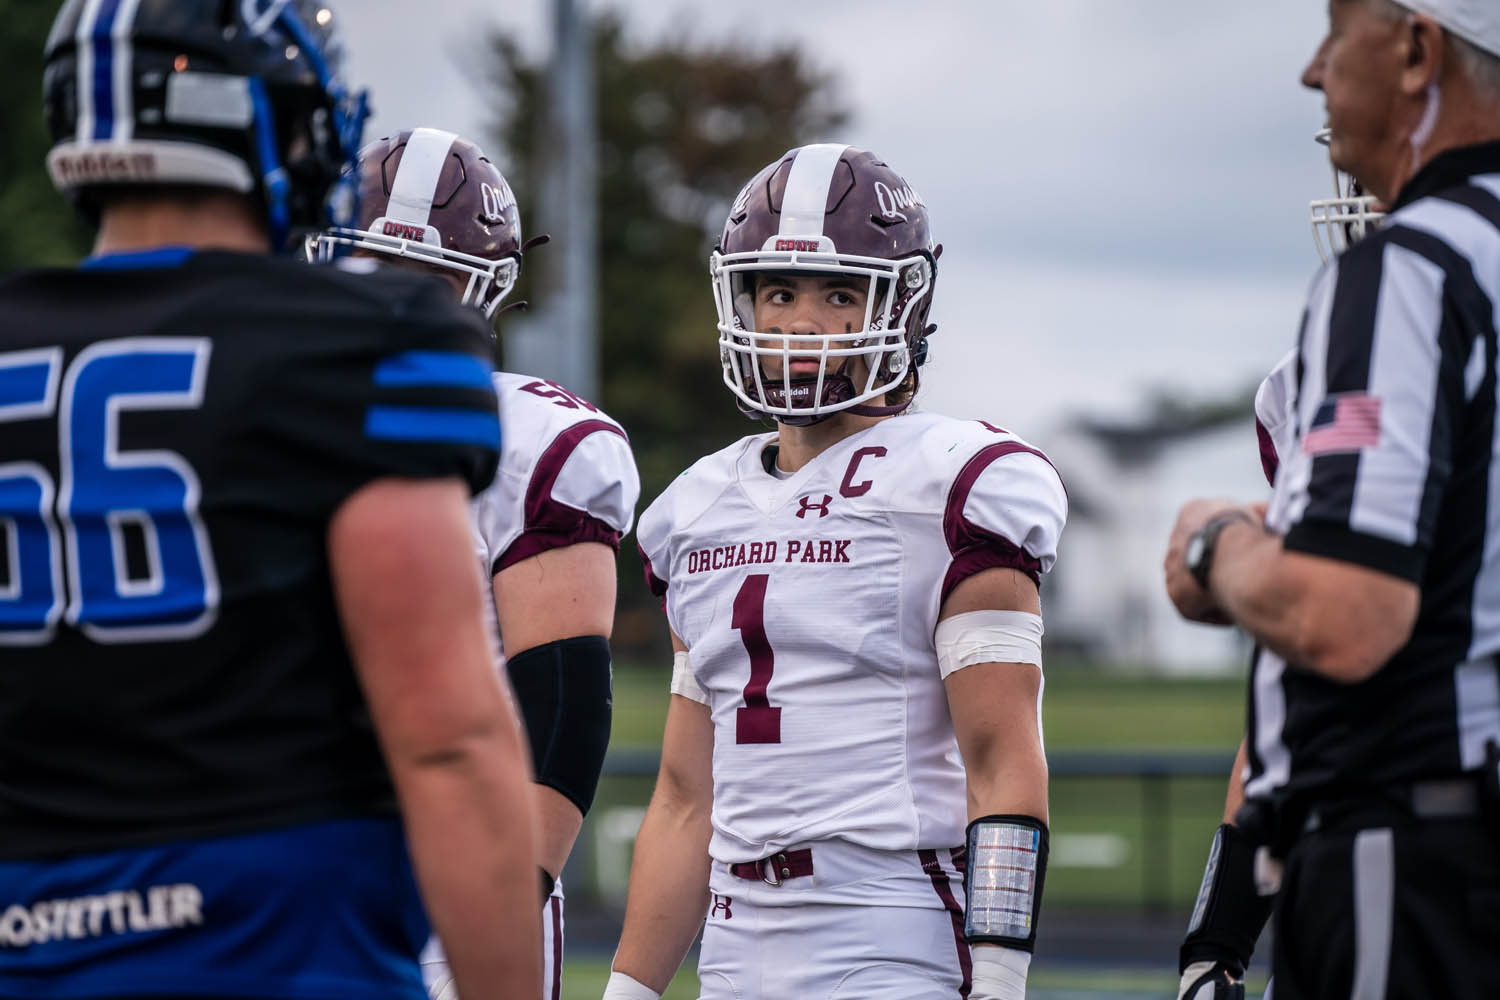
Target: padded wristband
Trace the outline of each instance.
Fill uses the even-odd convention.
[[[537,782],[557,790],[586,814],[595,795],[609,739],[612,711],[610,652],[607,640],[597,635],[563,639],[527,649],[508,659],[507,670],[525,721]]]
[[[1028,953],[1033,953],[1048,852],[1048,827],[1033,816],[1008,814],[984,816],[971,822],[967,827],[965,878],[965,936],[969,942],[997,944]]]
[[[1222,824],[1215,833],[1201,885],[1179,955],[1179,973],[1195,962],[1206,961],[1224,964],[1237,979],[1243,977],[1256,941],[1272,910],[1274,899],[1257,894],[1254,877],[1255,844],[1240,830],[1229,824]]]

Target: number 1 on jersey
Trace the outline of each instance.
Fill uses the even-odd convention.
[[[750,660],[750,677],[744,689],[745,706],[737,708],[736,727],[736,743],[741,744],[780,743],[780,707],[771,706],[767,699],[767,689],[774,670],[774,655],[764,629],[764,610],[769,574],[752,574],[746,578],[734,600],[731,626],[739,631]]]

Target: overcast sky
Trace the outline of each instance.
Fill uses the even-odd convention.
[[[634,38],[648,40],[669,32],[714,42],[733,35],[753,44],[794,39],[834,77],[855,118],[841,140],[876,150],[922,192],[944,250],[933,318],[939,323],[923,397],[929,409],[990,418],[1037,438],[1076,412],[1130,413],[1154,385],[1205,398],[1255,381],[1290,346],[1315,258],[1305,204],[1329,189],[1327,165],[1311,136],[1322,121],[1321,95],[1301,89],[1297,79],[1324,28],[1324,5],[1301,0],[1213,3],[1196,0],[940,0],[925,4],[884,0],[614,0]],[[354,80],[372,86],[377,112],[371,135],[420,124],[484,136],[489,120],[483,39],[495,26],[512,30],[533,53],[550,47],[548,0],[345,0],[340,6]]]

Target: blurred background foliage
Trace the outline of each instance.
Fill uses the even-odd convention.
[[[22,267],[71,264],[87,252],[90,235],[69,205],[56,194],[45,171],[45,155],[51,144],[42,114],[42,50],[56,5],[36,0],[0,0],[0,54],[8,82],[0,91],[0,132],[6,139],[0,146],[0,234],[0,274]]]

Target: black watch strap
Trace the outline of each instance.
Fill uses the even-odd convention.
[[[1253,520],[1244,510],[1234,509],[1216,515],[1208,520],[1193,536],[1198,542],[1197,559],[1187,562],[1187,569],[1205,591],[1209,589],[1209,576],[1212,566],[1215,549],[1219,535],[1226,526],[1237,521],[1242,521],[1254,524]]]

